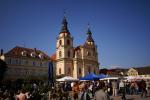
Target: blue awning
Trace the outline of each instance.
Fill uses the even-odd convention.
[[[91,73],[85,76],[80,78],[80,80],[99,80],[99,77],[95,74],[93,73]]]

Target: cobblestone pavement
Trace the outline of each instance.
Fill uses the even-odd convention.
[[[146,97],[143,97],[143,98],[139,95],[126,95],[126,100],[150,100],[150,96]],[[115,96],[117,97],[111,96],[111,98],[110,96],[111,100],[121,100],[121,96]]]

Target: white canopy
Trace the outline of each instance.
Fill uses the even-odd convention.
[[[79,80],[70,76],[65,76],[65,77],[55,80],[58,81],[77,81]]]
[[[106,78],[99,79],[104,81],[105,80],[107,80],[108,84],[110,81],[111,80],[118,80],[120,78],[118,77],[108,77]]]
[[[126,77],[128,81],[134,81],[141,80],[143,78],[140,76],[128,76]]]
[[[120,78],[118,77],[109,77],[100,79],[101,80],[118,80]]]

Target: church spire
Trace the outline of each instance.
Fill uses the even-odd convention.
[[[66,16],[64,16],[62,23],[62,25],[60,33],[70,33],[67,26],[68,23],[66,19]]]
[[[92,37],[92,33],[90,29],[91,28],[88,28],[87,35],[86,43],[89,44],[94,44],[94,41]]]

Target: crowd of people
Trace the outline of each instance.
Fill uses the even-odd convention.
[[[51,100],[59,98],[58,100],[67,100],[71,99],[76,100],[110,100],[110,96],[121,96],[121,98],[122,100],[126,100],[126,95],[141,95],[141,97],[145,97],[150,96],[150,82],[149,80],[133,81],[129,81],[117,80],[113,80],[108,83],[107,81],[86,81],[68,82],[64,82],[58,83],[53,87],[53,91],[51,93]]]
[[[0,100],[110,100],[110,96],[121,96],[121,98],[122,100],[126,100],[126,95],[141,95],[141,97],[145,97],[150,96],[150,80],[132,81],[115,80],[107,81],[103,81],[97,80],[99,81],[84,81],[66,82],[55,82],[55,83],[50,85],[48,84],[38,84],[32,83],[34,84],[27,84],[30,86],[27,88],[23,88],[27,86],[24,84],[22,84],[21,88],[15,89],[4,87],[1,86],[0,89]],[[45,91],[41,91],[41,90],[45,88]]]
[[[15,86],[8,86],[4,84],[1,84],[0,89],[0,100],[48,100],[47,97],[47,92],[51,89],[47,88],[50,86],[43,84],[33,83],[30,83],[26,84],[17,84],[22,86],[17,86],[17,88],[15,84]]]

